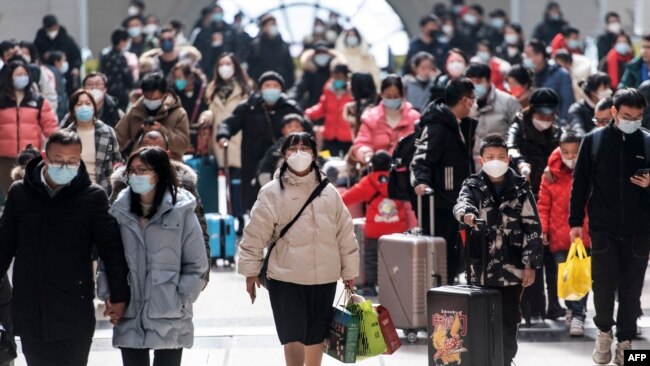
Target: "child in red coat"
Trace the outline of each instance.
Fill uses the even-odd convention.
[[[559,147],[549,156],[548,167],[553,178],[553,183],[546,175],[543,177],[539,194],[538,209],[541,221],[544,244],[550,246],[550,250],[554,256],[556,263],[565,262],[571,244],[570,229],[568,221],[573,169],[575,165],[582,137],[571,131],[566,131],[561,135]],[[564,301],[571,314],[567,314],[566,320],[570,330],[570,335],[578,337],[584,336],[584,324],[586,313],[587,296],[578,301]],[[583,230],[584,235],[583,240],[585,246],[589,248],[588,224],[586,219]]]
[[[315,121],[324,118],[323,141],[323,146],[322,150],[329,150],[332,156],[345,156],[352,145],[353,133],[351,126],[344,118],[344,111],[346,104],[352,101],[351,95],[347,88],[347,83],[349,70],[346,64],[339,64],[334,67],[331,78],[325,85],[321,96],[318,103],[305,111],[305,115],[312,121]]]
[[[377,246],[379,237],[389,234],[406,232],[409,228],[409,224],[412,220],[409,216],[411,212],[410,206],[407,202],[395,200],[388,198],[388,173],[391,162],[391,156],[385,151],[379,151],[373,157],[371,161],[374,172],[366,176],[348,190],[342,194],[343,202],[349,207],[359,203],[367,203],[365,233],[365,248],[364,267],[366,275],[366,281],[363,291],[366,296],[376,295],[375,287],[377,283]]]

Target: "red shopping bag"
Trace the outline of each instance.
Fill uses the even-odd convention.
[[[395,327],[389,312],[386,308],[381,305],[376,305],[375,308],[378,314],[379,323],[384,340],[386,344],[387,350],[384,354],[390,355],[396,352],[401,346],[401,342],[398,335]]]

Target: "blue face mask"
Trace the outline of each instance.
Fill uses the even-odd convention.
[[[166,39],[161,41],[160,46],[163,52],[168,53],[173,51],[174,49],[174,45],[173,40],[169,39]]]
[[[567,46],[571,49],[579,49],[581,45],[581,44],[580,40],[574,39],[570,39],[569,41],[568,39]]]
[[[140,36],[142,33],[142,27],[136,26],[137,27],[132,27],[128,28],[127,32],[128,32],[130,37],[132,38],[136,38]]]
[[[615,48],[616,52],[621,55],[626,55],[631,52],[631,48],[629,44],[622,42],[618,42],[620,43],[616,43]]]
[[[152,190],[156,185],[151,183],[151,175],[142,175],[130,174],[129,176],[128,183],[132,191],[137,194],[142,195],[146,194]]]
[[[80,106],[75,109],[75,114],[78,121],[83,122],[88,122],[92,120],[94,116],[94,111],[93,107],[89,106]]]
[[[487,86],[484,84],[476,84],[475,87],[475,94],[478,99],[482,99],[487,93]]]
[[[66,185],[72,181],[77,175],[79,167],[70,167],[66,166],[60,167],[55,167],[48,163],[47,168],[47,174],[52,181],[59,186]]]
[[[214,15],[213,13],[212,20],[215,22],[219,22],[223,21],[224,17],[223,13],[215,13]]]
[[[175,88],[179,91],[184,91],[187,86],[187,80],[183,79],[176,79],[175,82]]]
[[[29,83],[29,76],[25,75],[19,75],[21,76],[17,76],[13,77],[13,82],[15,90],[24,90],[27,86]]]
[[[333,86],[335,90],[343,90],[346,88],[346,84],[347,84],[345,80],[334,80],[333,82]]]
[[[529,69],[531,70],[535,68],[535,65],[531,58],[524,58],[523,60],[523,64],[524,68]]]
[[[277,89],[274,88],[270,89],[265,89],[261,91],[262,97],[263,98],[265,102],[272,105],[276,103],[279,99],[282,93],[280,89]]]
[[[384,98],[383,101],[384,105],[386,108],[395,110],[399,109],[402,103],[402,99],[400,98],[391,99],[389,98]]]

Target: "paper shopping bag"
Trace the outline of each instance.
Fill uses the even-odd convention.
[[[356,360],[359,336],[359,317],[355,314],[349,311],[342,306],[337,306],[333,308],[334,313],[332,323],[331,323],[329,336],[326,342],[326,346],[325,353],[339,361],[345,363],[355,363]]]
[[[389,312],[386,308],[381,305],[376,305],[375,308],[378,315],[379,325],[385,342],[386,348],[385,354],[390,355],[396,352],[401,346],[401,342]]]

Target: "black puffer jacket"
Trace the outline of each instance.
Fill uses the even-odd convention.
[[[527,268],[537,269],[542,267],[542,252],[541,225],[534,197],[530,185],[526,180],[510,170],[506,174],[501,196],[495,199],[493,186],[488,176],[483,172],[471,176],[464,183],[454,210],[454,215],[461,224],[466,214],[473,214],[479,218],[487,221],[489,253],[487,263],[487,284],[494,286],[507,286],[521,284],[522,269]],[[468,241],[472,271],[472,282],[482,284],[479,274],[483,273],[481,259],[482,232],[472,230]]]
[[[530,114],[526,115],[520,113],[517,116],[508,133],[507,143],[510,156],[515,167],[524,162],[531,165],[530,181],[533,193],[537,196],[539,191],[543,172],[547,165],[548,158],[553,151],[558,146],[561,130],[554,125],[547,130],[539,132],[532,123],[532,117]]]
[[[25,178],[13,184],[9,192],[0,224],[0,272],[5,273],[14,258],[12,308],[16,335],[49,341],[69,339],[91,339],[95,328],[94,293],[94,278],[91,254],[94,244],[106,266],[112,303],[128,302],[130,293],[127,282],[128,267],[126,262],[119,228],[114,218],[108,214],[108,200],[105,192],[100,186],[92,184],[82,161],[78,174],[69,185],[62,188],[54,197],[50,197],[40,176],[44,165],[40,157],[33,160],[27,165]]]
[[[242,135],[241,153],[242,163],[241,173],[242,177],[242,199],[245,209],[251,209],[256,199],[259,186],[252,183],[256,175],[258,163],[263,157],[266,151],[282,136],[281,129],[281,122],[284,116],[291,113],[303,114],[295,102],[284,95],[272,106],[267,106],[259,92],[255,92],[246,102],[241,104],[234,110],[233,114],[221,123],[217,135],[217,140],[224,138],[229,138],[241,131]],[[311,132],[311,126],[307,132]]]
[[[434,189],[436,200],[436,209],[450,209],[454,206],[464,180],[474,172],[474,162],[472,156],[472,151],[477,121],[472,119],[464,118],[460,125],[446,104],[441,99],[426,109],[420,121],[420,125],[423,129],[421,136],[415,142],[416,150],[411,165],[411,183],[414,188],[420,184],[425,184]]]
[[[571,105],[569,109],[568,116],[568,120],[570,128],[577,133],[581,134],[583,136],[595,128],[595,125],[592,120],[595,112],[594,107],[590,106],[585,99],[581,99],[581,100]]]

